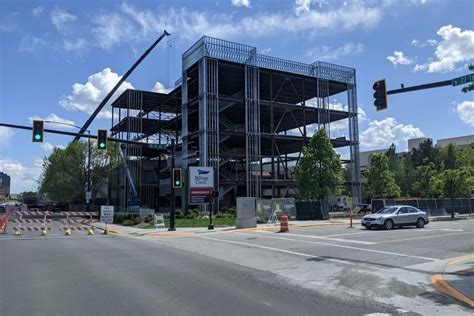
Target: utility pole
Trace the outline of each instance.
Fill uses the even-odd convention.
[[[175,165],[175,141],[173,138],[171,141],[171,167],[170,184],[170,188],[171,192],[170,197],[170,226],[168,230],[170,231],[174,231],[176,230],[175,225],[175,190],[173,180],[173,172]]]

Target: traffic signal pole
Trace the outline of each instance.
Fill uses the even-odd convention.
[[[175,189],[173,176],[171,173],[170,180],[170,188],[171,192],[170,197],[170,226],[168,230],[169,231],[174,231],[176,230],[175,225]],[[171,167],[172,173],[175,166],[175,141],[173,138],[171,141]]]
[[[389,95],[414,91],[428,89],[446,86],[452,86],[452,80],[444,80],[446,81],[442,81],[426,84],[409,87],[398,89],[387,91],[386,94]]]

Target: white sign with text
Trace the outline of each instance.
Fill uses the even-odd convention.
[[[113,223],[114,211],[114,206],[110,206],[102,205],[101,207],[101,211],[100,222],[105,223]]]

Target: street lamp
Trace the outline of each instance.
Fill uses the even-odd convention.
[[[91,190],[90,168],[91,154],[91,148],[90,137],[88,139],[88,157],[87,176],[87,191],[90,192]],[[80,130],[81,130],[81,127],[73,124],[61,122],[44,120],[46,121],[43,122],[47,123],[63,125],[74,127]],[[89,204],[89,200],[86,195],[86,204]],[[90,136],[90,130],[85,130],[89,135]]]

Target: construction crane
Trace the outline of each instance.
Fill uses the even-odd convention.
[[[165,29],[159,37],[145,52],[133,65],[125,74],[113,88],[101,102],[96,109],[85,123],[80,130],[79,134],[83,134],[89,127],[92,122],[98,114],[103,108],[112,96],[121,85],[129,76],[135,69],[146,57],[163,38],[170,35]],[[79,135],[74,138],[74,141],[77,141],[82,137]]]

